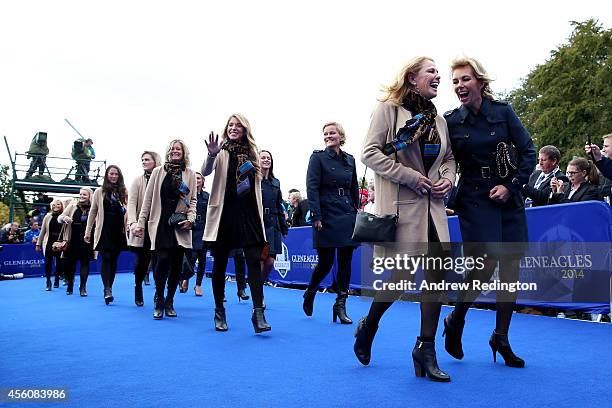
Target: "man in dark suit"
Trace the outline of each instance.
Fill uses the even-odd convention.
[[[535,170],[531,175],[527,184],[523,185],[522,192],[523,196],[532,200],[532,206],[541,206],[547,204],[551,193],[550,181],[554,177],[565,182],[570,182],[565,174],[560,170],[559,165],[561,157],[560,151],[556,147],[551,145],[543,146],[539,151],[539,164],[540,170]]]

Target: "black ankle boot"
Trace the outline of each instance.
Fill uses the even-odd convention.
[[[73,293],[74,281],[70,281],[72,282],[68,282],[66,291],[66,295],[72,295]]]
[[[59,277],[57,276],[56,275],[53,286],[55,288],[59,288]]]
[[[87,288],[83,285],[80,285],[79,290],[81,298],[82,297],[87,297],[88,295],[86,289]]]
[[[167,298],[165,302],[165,315],[168,317],[177,317],[177,314],[173,306],[173,299],[171,299]]]
[[[345,292],[339,292],[338,297],[337,295],[336,301],[333,307],[333,322],[336,322],[337,318],[339,318],[341,324],[353,324],[352,320],[348,316],[346,312],[346,300],[349,295]]]
[[[496,363],[496,354],[498,351],[503,358],[506,365],[510,367],[523,368],[525,364],[524,360],[514,354],[510,345],[507,334],[499,334],[493,331],[489,343],[493,353],[493,359]]]
[[[140,307],[144,306],[143,291],[143,290],[142,286],[138,285],[136,285],[135,288],[135,302],[136,306]]]
[[[154,299],[154,310],[153,317],[155,320],[159,320],[163,318],[164,310],[163,312],[164,306],[164,298],[162,294],[161,296],[156,293]]]
[[[263,308],[253,308],[252,320],[253,326],[256,333],[259,333],[271,330],[271,327],[266,321]]]
[[[216,331],[228,331],[228,326],[227,326],[225,310],[224,308],[215,308],[215,314],[214,318],[215,328]]]
[[[111,288],[104,288],[104,298],[106,305],[108,305],[114,301],[114,297],[113,297]]]
[[[450,382],[450,376],[442,371],[438,366],[437,361],[434,342],[424,342],[417,338],[417,341],[413,350],[412,355],[416,377],[429,377],[431,380],[439,382]]]
[[[462,348],[462,335],[465,323],[465,320],[458,321],[458,319],[454,318],[454,313],[450,313],[444,320],[444,330],[443,335],[445,338],[445,350],[453,357],[460,360],[465,356]]]
[[[239,303],[241,300],[245,300],[246,301],[250,299],[250,296],[246,294],[246,292],[244,288],[240,288],[242,289],[238,289],[237,293],[238,299],[239,297]]]
[[[355,335],[354,352],[358,360],[364,365],[368,365],[371,358],[371,350],[373,341],[379,326],[373,327],[366,326],[366,317],[364,317],[359,320],[358,325],[355,331]]]
[[[304,300],[303,303],[303,307],[304,313],[308,316],[312,316],[313,313],[314,301],[317,292],[315,288],[315,290],[308,289],[304,292],[303,296]]]
[[[144,277],[144,280],[143,281],[145,285],[149,286],[150,284],[149,276],[149,272],[147,272]]]
[[[52,283],[51,285],[51,281],[49,278],[46,282],[46,288],[45,290],[47,291],[51,291]]]

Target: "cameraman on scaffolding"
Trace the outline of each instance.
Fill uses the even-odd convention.
[[[38,168],[39,177],[43,175],[46,165],[46,158],[49,153],[49,149],[47,143],[47,132],[38,132],[32,139],[29,150],[26,153],[28,159],[31,159],[30,167],[26,173],[26,179],[32,177],[36,169]]]
[[[86,139],[81,138],[74,141],[72,151],[72,157],[76,162],[76,168],[75,181],[85,183],[90,183],[89,174],[91,160],[95,159],[95,152],[93,146],[93,142],[91,138]]]

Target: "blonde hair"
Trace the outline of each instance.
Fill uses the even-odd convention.
[[[612,132],[611,134],[607,134],[603,136],[602,135],[602,140],[605,140],[609,138],[612,139]]]
[[[183,140],[179,139],[173,139],[169,144],[166,153],[165,158],[165,162],[171,162],[170,157],[170,153],[175,143],[180,143],[182,147],[183,151],[183,157],[185,164],[186,168],[190,166],[189,150]]]
[[[54,204],[59,203],[61,205],[62,209],[62,210],[59,211],[62,212],[64,208],[64,202],[62,200],[58,199],[54,199],[51,203],[51,208]]]
[[[330,126],[334,126],[340,136],[340,144],[341,146],[345,144],[346,140],[346,136],[345,131],[343,127],[340,123],[332,121],[325,123],[322,128],[322,131],[324,131],[326,127]]]
[[[162,165],[162,162],[161,157],[157,152],[145,150],[141,155],[141,160],[144,155],[150,155],[155,163],[155,167],[158,167]]]
[[[255,142],[250,123],[245,116],[239,113],[235,113],[230,115],[227,121],[222,134],[221,139],[222,143],[229,139],[228,130],[229,123],[233,117],[240,122],[245,131],[245,135],[243,136],[246,140],[248,145],[249,155],[249,159],[252,163],[258,172],[260,171],[258,149]]]
[[[458,68],[470,66],[474,74],[475,78],[483,84],[481,92],[482,96],[486,98],[491,100],[495,99],[493,92],[491,89],[490,85],[493,80],[489,75],[483,65],[477,60],[474,58],[463,56],[454,59],[451,63],[451,72]]]
[[[92,200],[93,194],[94,193],[92,189],[88,187],[81,187],[79,191],[79,194],[81,191],[85,191],[88,193],[89,197],[90,205]],[[79,202],[77,198],[77,206]]]
[[[407,62],[397,75],[395,80],[391,85],[382,87],[382,91],[386,94],[379,100],[382,102],[390,101],[396,105],[401,105],[404,98],[410,89],[414,89],[416,87],[411,84],[408,77],[412,75],[416,76],[426,61],[435,62],[432,58],[425,56],[419,56],[413,58]]]

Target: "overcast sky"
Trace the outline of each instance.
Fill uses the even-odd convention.
[[[311,150],[323,148],[321,125],[328,120],[340,121],[348,132],[345,150],[357,157],[381,86],[389,83],[408,58],[425,54],[435,59],[443,79],[435,103],[440,113],[459,105],[451,90],[448,66],[453,57],[464,54],[479,58],[495,79],[493,90],[511,90],[537,65],[546,61],[552,50],[565,41],[571,32],[570,21],[597,17],[608,29],[612,23],[612,1],[593,0],[545,2],[517,0],[504,2],[454,1],[248,1],[58,1],[4,1],[0,8],[0,135],[7,135],[12,151],[25,152],[36,131],[48,131],[51,155],[68,156],[76,134],[63,122],[66,117],[87,137],[93,138],[97,157],[122,168],[128,184],[140,173],[140,153],[147,148],[163,153],[170,138],[183,137],[191,151],[193,167],[199,169],[205,154],[204,138],[212,130],[220,133],[230,113],[241,112],[250,120],[258,146],[273,153],[276,174],[285,192],[293,186],[305,191],[305,173]],[[7,153],[2,153],[0,162],[8,163]]]

